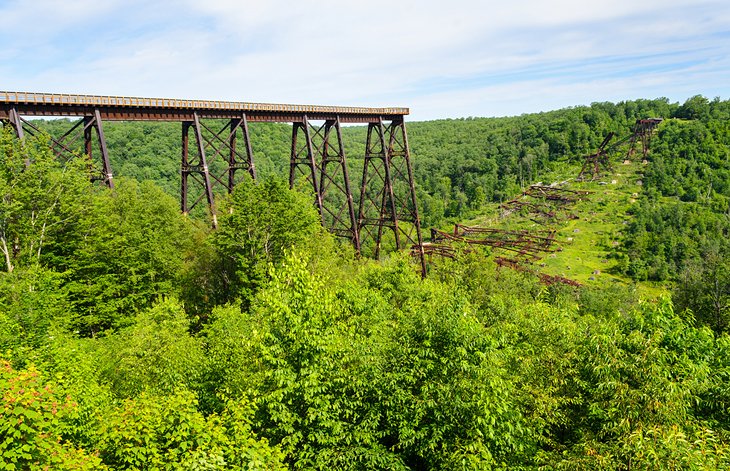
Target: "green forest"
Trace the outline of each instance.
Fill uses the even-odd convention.
[[[448,230],[456,223],[538,228],[528,216],[504,214],[498,207],[535,183],[561,182],[591,192],[590,200],[575,206],[575,218],[552,222],[563,247],[535,268],[581,280],[580,286],[541,283],[535,273],[498,267],[493,249],[459,251],[453,259],[432,257],[425,280],[408,252],[386,254],[381,260],[356,257],[352,248],[323,229],[309,193],[289,189],[290,125],[251,123],[251,132],[258,182],[244,177],[231,195],[217,194],[219,228],[213,230],[204,211],[183,216],[179,211],[180,123],[104,123],[116,184],[114,191],[90,181],[85,159],[57,160],[42,139],[19,141],[5,125],[0,142],[0,470],[268,470],[275,469],[370,470],[559,470],[730,469],[730,101],[695,96],[680,104],[664,99],[603,103],[506,118],[472,118],[407,123],[424,235],[431,227]],[[616,153],[612,172],[593,182],[575,182],[585,155],[594,152],[609,131],[626,136],[638,118],[662,117],[646,162]],[[361,180],[366,128],[350,125],[342,129],[353,188]],[[64,119],[35,123],[52,135],[61,135],[70,123]]]

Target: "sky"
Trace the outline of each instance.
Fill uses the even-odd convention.
[[[409,106],[412,120],[519,115],[599,102],[665,97],[679,103],[694,95],[730,99],[730,1],[726,0],[499,0],[371,0],[358,2],[345,0],[161,0],[0,0],[0,90],[351,106]]]

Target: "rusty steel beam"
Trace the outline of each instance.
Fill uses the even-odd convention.
[[[256,180],[256,174],[253,155],[253,151],[248,126],[247,116],[244,112],[241,117],[237,119],[231,119],[230,124],[230,131],[228,139],[228,167],[227,171],[228,177],[228,182],[227,189],[230,194],[233,190],[236,184],[235,173],[239,170],[245,170],[253,180]],[[244,142],[244,153],[242,154],[237,148],[237,134],[240,129]]]
[[[181,192],[181,211],[188,213],[205,200],[214,226],[218,224],[215,203],[215,195],[222,193],[215,188],[224,187],[226,193],[231,193],[239,179],[237,172],[242,169],[250,178],[256,178],[252,147],[245,112],[238,117],[229,120],[219,129],[211,126],[220,126],[220,121],[207,122],[194,114],[193,121],[182,122]],[[189,142],[189,129],[193,129],[196,143],[192,154]],[[243,138],[242,149],[237,146],[239,131]]]
[[[103,173],[102,180],[109,188],[114,188],[112,170],[102,124],[102,119],[98,109],[94,111],[93,126],[95,128],[100,148],[102,163],[102,169]],[[89,153],[89,157],[91,160],[91,156]]]
[[[203,175],[205,196],[207,200],[212,219],[212,224],[215,229],[217,226],[217,221],[210,177],[210,172],[205,152],[205,143],[203,139],[199,116],[195,112],[194,114],[193,127],[194,129],[198,153],[200,168],[197,170]]]
[[[406,244],[419,246],[422,275],[426,275],[426,268],[420,222],[417,206],[416,193],[406,129],[403,119],[395,119],[386,124],[383,118],[376,123],[369,123],[368,128],[358,218],[361,245],[365,246],[365,241],[370,240],[375,257],[379,258],[384,240],[384,228],[391,229],[393,236],[393,248],[397,250],[405,248]]]
[[[626,157],[628,160],[635,152],[635,148],[638,141],[642,142],[642,150],[643,158],[647,159],[650,147],[651,139],[655,130],[664,119],[658,118],[650,118],[648,119],[637,119],[630,139],[629,148]]]
[[[591,194],[591,191],[579,190],[572,190],[555,186],[535,185],[530,185],[523,193],[523,195],[539,198],[540,197],[550,200],[559,201],[563,201],[571,203],[580,199],[579,197]]]
[[[317,175],[318,171],[317,163],[315,159],[315,153],[310,130],[311,125],[306,115],[304,115],[302,121],[293,123],[291,145],[289,182],[290,188],[294,188],[299,176],[303,175],[311,188],[314,196],[314,202],[319,214],[322,225],[326,227],[321,193]],[[299,138],[300,134],[303,136],[303,145]]]
[[[390,177],[389,162],[385,140],[383,122],[381,118],[377,123],[370,123],[368,126],[358,215],[358,225],[361,243],[369,239],[374,245],[373,252],[374,258],[379,258],[382,243],[383,227],[388,225],[394,233],[396,244],[396,249],[399,248],[399,237],[397,219],[392,196],[392,181]]]
[[[562,211],[568,219],[576,219],[575,215],[565,212],[567,207],[579,201],[585,196],[590,194],[590,191],[572,190],[553,186],[537,185],[531,185],[517,197],[500,205],[501,209],[508,213],[526,208],[529,213],[549,220],[558,216],[558,211]],[[521,200],[524,198],[532,198],[540,201],[536,203]],[[537,219],[531,219],[537,223],[541,224],[545,222]]]
[[[210,170],[206,156],[206,146],[210,144],[210,139],[203,136],[203,127],[198,116],[194,115],[192,121],[182,123],[182,145],[181,168],[181,211],[186,214],[193,209],[205,198],[212,221],[212,226],[217,228],[217,217]],[[202,187],[202,192],[194,199],[190,201],[190,179]],[[192,127],[195,140],[195,152],[191,152],[189,141],[189,134]]]
[[[22,141],[25,137],[23,127],[20,116],[15,107],[8,109],[7,117],[5,117],[13,128],[18,138]]]
[[[431,228],[431,242],[439,242],[443,244],[456,243],[464,243],[470,246],[487,246],[498,249],[514,252],[519,256],[531,261],[537,260],[542,253],[555,251],[551,247],[555,240],[555,231],[529,231],[525,230],[513,231],[499,229],[467,226],[457,224],[454,228],[453,234]],[[422,244],[425,250],[427,251],[426,244]]]
[[[292,133],[289,181],[292,188],[296,185],[297,179],[303,176],[314,194],[315,205],[320,214],[323,226],[335,235],[349,239],[358,255],[360,251],[360,237],[354,210],[354,199],[351,190],[339,119],[328,120],[318,126],[313,124],[305,115],[303,121],[293,123]]]
[[[323,225],[333,233],[350,239],[357,253],[361,252],[363,238],[367,239],[379,258],[385,239],[383,228],[392,230],[392,244],[395,249],[405,248],[408,243],[422,247],[423,243],[404,116],[409,114],[408,107],[375,108],[279,104],[35,93],[0,91],[0,119],[14,127],[20,136],[32,128],[34,135],[43,134],[41,130],[21,117],[80,117],[72,129],[60,138],[48,137],[56,154],[85,155],[92,169],[92,137],[95,130],[101,160],[101,177],[94,177],[113,187],[113,176],[102,123],[106,121],[176,121],[182,124],[182,140],[180,202],[182,212],[188,213],[201,203],[207,202],[213,225],[217,225],[215,198],[219,184],[231,193],[236,183],[237,170],[245,170],[254,180],[256,176],[248,122],[275,122],[292,123],[292,150],[290,162],[290,185],[299,173],[304,174],[312,188]],[[359,205],[356,212],[340,128],[341,123],[368,123],[368,137]],[[206,122],[227,119],[225,128],[214,131]],[[84,149],[76,151],[74,143],[80,136],[73,134],[80,126]],[[425,275],[424,250],[419,249],[422,270]],[[189,136],[192,127],[196,144],[190,147]],[[312,121],[325,122],[320,128],[310,125]],[[243,138],[243,146],[238,145],[239,131]],[[221,173],[221,159],[225,161],[225,170]]]
[[[329,120],[338,119],[345,123],[376,123],[381,117],[390,120],[410,114],[408,108],[397,107],[379,108],[282,104],[152,98],[55,94],[24,92],[0,92],[0,119],[9,119],[10,110],[15,108],[18,114],[26,116],[49,117],[53,116],[74,117],[88,116],[98,109],[103,120],[108,121],[194,121],[194,113],[198,114],[199,119],[235,119],[246,113],[248,122],[301,122],[305,116],[312,120]]]
[[[89,177],[93,181],[102,181],[107,187],[114,188],[113,175],[105,138],[102,126],[102,121],[97,110],[77,121],[63,135],[57,138],[52,136],[31,122],[22,117],[15,110],[10,111],[8,121],[15,131],[19,139],[24,140],[28,136],[47,141],[50,145],[51,150],[57,158],[70,159],[85,155],[88,162]],[[92,152],[93,143],[92,128],[96,131],[97,142],[101,156],[101,169],[95,168]],[[84,139],[84,149],[75,148],[75,143],[82,135]]]
[[[611,170],[610,160],[608,156],[609,151],[615,146],[613,146],[607,149],[607,145],[616,134],[612,132],[609,132],[600,145],[595,153],[584,156],[584,163],[577,178],[578,180],[582,180],[589,170],[591,173],[591,180],[593,180],[600,176],[600,169],[602,165],[607,171]]]
[[[325,121],[323,125],[318,128],[312,127],[312,138],[314,142],[314,149],[320,170],[319,183],[319,192],[322,203],[323,217],[325,227],[337,236],[346,238],[350,240],[356,253],[359,254],[361,249],[357,221],[354,208],[354,200],[350,185],[347,165],[339,119]]]
[[[640,141],[642,144],[642,149],[644,160],[648,155],[651,138],[655,130],[664,119],[658,118],[649,118],[647,119],[637,119],[631,133],[608,146],[608,142],[612,139],[615,134],[613,132],[609,133],[599,147],[596,153],[584,156],[584,163],[580,172],[577,178],[580,180],[590,171],[592,175],[592,180],[596,179],[600,174],[600,168],[604,167],[607,171],[611,171],[610,154],[628,142],[628,150],[625,159],[629,159],[635,152],[636,143]]]

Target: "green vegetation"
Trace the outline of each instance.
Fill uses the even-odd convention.
[[[390,254],[385,261],[354,260],[351,249],[322,230],[309,195],[290,190],[282,177],[287,168],[287,126],[252,125],[260,182],[245,179],[230,196],[220,195],[220,227],[213,232],[204,220],[180,214],[176,198],[178,126],[111,123],[106,130],[118,178],[114,192],[89,182],[83,161],[57,162],[42,144],[18,143],[5,128],[0,150],[0,469],[221,469],[623,469],[725,469],[730,467],[730,375],[729,298],[730,102],[693,97],[681,106],[661,100],[601,104],[513,118],[455,120],[409,124],[419,196],[426,224],[441,227],[469,221],[497,228],[555,228],[562,251],[535,264],[537,270],[580,280],[585,286],[541,285],[534,275],[495,267],[496,250],[465,252],[454,259],[434,260],[426,281],[407,254]],[[626,134],[637,117],[666,117],[653,142],[649,162],[615,163],[614,174],[599,182],[569,182],[570,188],[593,192],[569,210],[580,217],[538,221],[522,211],[505,216],[495,207],[531,183],[565,181],[578,174],[581,156],[594,150],[608,131]],[[354,182],[359,177],[364,129],[344,128]],[[65,123],[53,121],[44,124],[53,133]]]

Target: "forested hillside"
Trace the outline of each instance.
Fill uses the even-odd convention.
[[[43,145],[18,142],[5,127],[0,145],[0,461],[6,469],[595,469],[725,469],[730,467],[730,337],[730,102],[694,97],[681,105],[658,100],[606,103],[510,118],[462,119],[408,124],[420,207],[426,229],[497,214],[496,207],[533,183],[571,180],[608,132],[626,135],[637,118],[663,117],[646,164],[636,163],[641,182],[612,248],[619,282],[578,287],[541,284],[532,274],[496,268],[489,251],[472,251],[434,262],[425,281],[408,254],[392,254],[382,261],[356,260],[351,249],[322,230],[309,195],[287,189],[289,126],[251,124],[259,182],[244,180],[230,197],[219,195],[220,228],[212,231],[205,219],[178,213],[180,125],[111,123],[105,128],[117,184],[113,192],[89,182],[84,161],[58,162]],[[365,132],[361,126],[343,128],[353,182],[361,177]],[[635,283],[665,287],[670,294],[653,299],[640,296]],[[608,191],[595,202],[610,214],[613,205]],[[52,133],[59,132],[65,122],[42,123]]]

